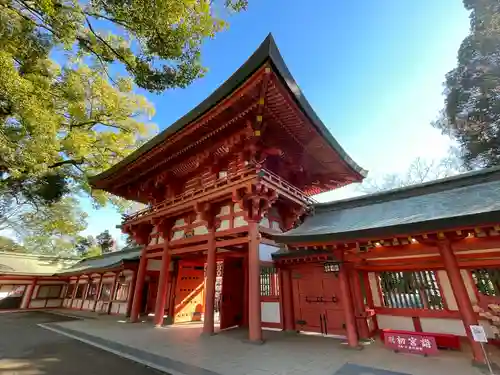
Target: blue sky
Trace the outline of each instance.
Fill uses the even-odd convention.
[[[442,95],[444,75],[455,66],[457,50],[469,27],[468,14],[459,0],[359,0],[339,1],[325,0],[310,2],[279,0],[251,0],[247,12],[231,16],[229,29],[206,42],[203,49],[203,63],[209,70],[207,75],[184,90],[174,90],[158,95],[143,92],[156,107],[155,121],[161,131],[199,103],[221,84],[252,54],[268,33],[272,32],[287,65],[308,100],[335,137],[355,161],[370,172],[371,177],[394,172],[403,172],[416,157],[437,158],[445,156],[450,145],[450,141],[429,125],[443,105]],[[89,225],[86,233],[95,235],[108,228],[116,238],[121,232],[114,227],[120,223],[120,215],[110,208],[94,211],[88,201],[81,204],[89,214]],[[334,199],[352,194],[352,187],[339,192],[327,194],[320,199]]]

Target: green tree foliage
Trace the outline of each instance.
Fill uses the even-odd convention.
[[[77,236],[74,245],[75,251],[78,256],[87,257],[91,257],[95,256],[102,255],[102,251],[100,246],[98,244],[96,239],[92,236],[82,237],[84,236]]]
[[[97,243],[100,248],[102,251],[102,253],[107,253],[112,251],[115,243],[113,239],[108,230],[105,230],[105,231],[96,236]]]
[[[74,239],[78,233],[86,228],[86,220],[87,214],[82,211],[77,200],[71,196],[67,196],[55,203],[49,205],[41,206],[37,209],[30,208],[25,211],[20,213],[18,227],[20,227],[23,242],[28,251],[33,253],[75,255],[75,243]]]
[[[88,177],[102,172],[126,156],[151,136],[155,129],[150,119],[155,111],[144,97],[132,93],[135,85],[154,92],[177,87],[184,87],[206,71],[200,63],[200,49],[203,41],[224,28],[226,24],[217,14],[224,9],[239,11],[247,5],[245,0],[228,0],[224,2],[180,0],[119,0],[62,1],[58,0],[0,0],[0,225],[21,233],[25,226],[23,220],[29,220],[29,237],[37,248],[47,250],[68,242],[64,237],[54,240],[56,235],[71,236],[76,227],[81,227],[81,212],[67,209],[68,200],[63,199],[79,194],[91,195],[97,205],[119,201],[99,191],[92,192],[88,184]],[[35,219],[37,215],[49,219],[50,225]],[[67,214],[66,221],[60,217],[63,213]]]
[[[54,43],[85,55],[91,54],[105,67],[112,62],[116,62],[123,66],[132,77],[138,86],[151,91],[162,91],[169,88],[184,87],[203,74],[205,70],[200,63],[200,49],[203,41],[207,38],[212,37],[226,26],[225,21],[216,15],[223,9],[219,5],[224,5],[227,10],[236,11],[246,8],[247,0],[226,0],[221,4],[216,1],[208,0],[193,1],[189,0],[98,0],[82,1],[40,0],[36,1],[22,0],[2,0],[0,3],[8,13],[7,17],[16,16],[25,27],[33,28]]]
[[[462,161],[468,169],[487,167],[500,164],[500,2],[496,0],[464,0],[464,7],[470,11],[470,33],[463,41],[458,52],[458,66],[446,75],[445,86],[445,107],[440,118],[433,124],[457,141],[460,147]]]
[[[12,252],[25,253],[26,249],[21,245],[16,242],[10,238],[4,236],[0,236],[0,251],[8,252]]]
[[[460,160],[456,154],[456,150],[452,149],[449,156],[441,159],[426,159],[419,157],[413,160],[406,171],[403,173],[390,173],[377,177],[365,179],[358,189],[360,192],[368,194],[419,184],[455,175],[465,171]]]

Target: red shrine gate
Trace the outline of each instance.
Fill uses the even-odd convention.
[[[117,165],[90,180],[92,186],[122,197],[147,204],[147,208],[124,218],[121,229],[132,236],[143,248],[138,269],[130,317],[132,322],[137,322],[149,259],[160,263],[154,321],[156,326],[163,324],[164,311],[170,311],[176,322],[197,320],[204,311],[204,334],[214,333],[215,310],[220,307],[221,328],[247,324],[249,341],[262,342],[263,321],[279,326],[280,316],[286,313],[277,294],[263,296],[262,268],[265,261],[272,261],[261,257],[261,245],[266,244],[277,248],[272,236],[290,230],[313,206],[312,195],[363,180],[365,173],[343,150],[314,112],[290,74],[270,35],[237,72],[198,107]],[[303,297],[297,310],[309,322],[308,329],[341,334],[343,322],[338,316],[345,304],[335,300],[339,287],[334,275],[326,275],[305,267],[304,279],[296,285],[321,299],[313,303]],[[224,266],[220,306],[215,306],[217,282],[216,261],[223,259]],[[187,259],[207,264],[205,283],[201,273],[182,268]],[[318,294],[310,289],[320,279],[323,290]],[[172,277],[172,268],[177,268],[178,274]]]
[[[245,324],[244,300],[245,294],[245,277],[246,273],[243,256],[228,256],[223,261],[218,264],[218,271],[221,275],[219,285],[220,289],[217,293],[216,303],[214,305],[214,309],[220,313],[220,329],[224,329],[236,326],[241,326]],[[205,266],[203,260],[198,261],[181,261],[179,263],[174,297],[174,319],[175,323],[181,323],[201,321],[202,316],[205,312]]]
[[[197,263],[184,261],[180,261],[179,264],[175,295],[175,322],[181,323],[195,321],[201,321],[202,314],[204,311],[204,269],[203,262]]]

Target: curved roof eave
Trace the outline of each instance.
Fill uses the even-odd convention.
[[[362,168],[352,160],[323,123],[313,109],[301,91],[286,65],[278,49],[271,32],[248,60],[228,79],[209,96],[193,109],[138,149],[122,160],[107,170],[98,175],[89,178],[89,183],[93,185],[107,178],[145,154],[177,132],[200,117],[236,90],[239,86],[269,59],[277,71],[283,83],[290,91],[299,106],[322,136],[352,170],[359,175],[361,180],[367,175],[367,171]]]

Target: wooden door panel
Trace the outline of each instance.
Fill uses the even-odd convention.
[[[204,300],[204,272],[202,267],[180,263],[176,286],[175,299],[175,323],[196,321],[200,321],[203,312]]]
[[[325,309],[325,320],[327,329],[325,333],[329,334],[344,335],[346,331],[345,324],[344,314],[343,310],[335,309]]]
[[[220,328],[223,329],[243,324],[244,286],[244,280],[243,259],[241,258],[228,257],[224,260],[223,269],[222,284],[220,308]]]
[[[296,268],[292,270],[292,281],[296,329],[302,331],[322,333],[322,325],[321,321],[322,307],[320,300],[322,294],[321,287],[321,281],[318,277],[317,267],[313,265],[309,265]]]

